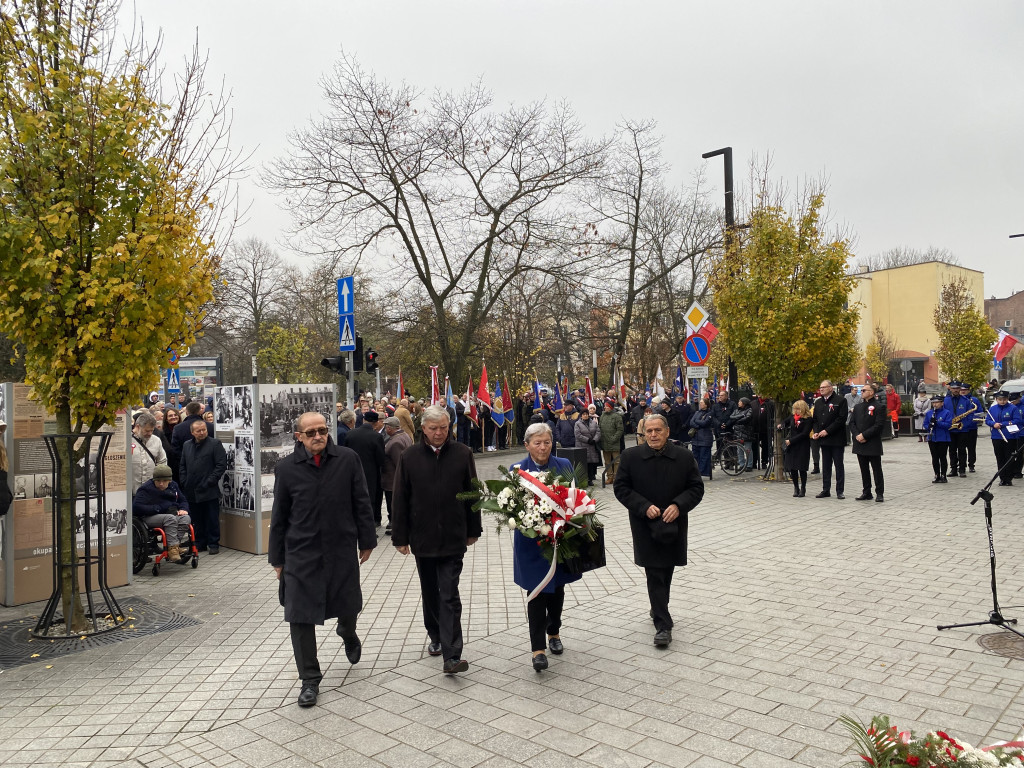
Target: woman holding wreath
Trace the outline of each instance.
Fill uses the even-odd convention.
[[[580,574],[570,574],[559,564],[554,577],[533,600],[528,601],[527,606],[533,668],[539,672],[549,667],[545,649],[558,656],[564,651],[559,635],[565,594],[564,585],[582,578]],[[544,423],[533,423],[526,430],[523,440],[529,456],[509,468],[531,472],[552,472],[558,475],[572,475],[574,470],[568,459],[552,456],[553,436],[550,427]],[[537,541],[516,530],[513,535],[514,582],[529,593],[539,585],[549,570],[550,563],[541,552]]]

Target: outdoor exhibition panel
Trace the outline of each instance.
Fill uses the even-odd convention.
[[[220,481],[221,545],[255,554],[265,554],[268,550],[270,521],[273,503],[274,471],[277,461],[292,454],[295,445],[293,423],[303,412],[314,411],[323,414],[333,433],[336,396],[334,384],[250,384],[242,386],[219,386],[213,392],[216,437],[224,446],[227,457],[227,470]]]
[[[53,519],[52,500],[53,464],[42,436],[56,434],[56,421],[42,406],[30,398],[31,389],[26,384],[0,384],[0,417],[8,426],[1,437],[7,450],[10,468],[8,475],[14,499],[10,513],[0,518],[0,595],[5,606],[17,605],[47,599],[53,588]],[[130,536],[130,502],[127,489],[130,482],[130,464],[126,450],[131,425],[124,413],[118,415],[115,426],[106,429],[113,434],[103,462],[106,516],[103,520],[95,500],[87,503],[79,499],[76,514],[76,536],[80,555],[84,552],[87,525],[92,541],[96,540],[104,526],[107,544],[107,582],[110,587],[128,584],[131,575]],[[84,461],[97,462],[98,456],[92,455],[78,462],[84,470]]]

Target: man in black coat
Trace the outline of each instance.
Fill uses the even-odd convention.
[[[227,462],[225,449],[219,440],[208,435],[206,422],[200,418],[191,423],[192,440],[184,443],[179,471],[180,486],[189,502],[196,536],[196,544],[200,551],[208,550],[211,555],[219,554],[220,527],[219,518],[219,480],[226,470]]]
[[[326,421],[320,413],[308,412],[299,417],[294,453],[276,462],[274,500],[269,537],[268,559],[280,580],[279,593],[288,623],[297,667],[302,686],[297,703],[304,708],[315,705],[322,676],[317,656],[315,626],[330,618],[338,617],[337,633],[343,638],[347,659],[354,665],[361,658],[361,643],[356,633],[356,618],[363,605],[359,581],[359,565],[366,562],[377,543],[369,497],[358,457],[348,448],[336,446],[330,440]]]
[[[196,401],[192,401],[185,406],[185,419],[173,427],[170,438],[171,451],[168,458],[172,467],[179,466],[184,444],[192,440],[191,424],[197,421],[201,421],[202,404]]]
[[[862,494],[855,500],[868,500],[872,499],[871,486],[871,474],[873,471],[875,484],[875,502],[883,502],[884,484],[881,462],[881,458],[883,454],[882,435],[888,427],[888,417],[886,404],[876,399],[874,386],[868,382],[861,390],[862,401],[854,406],[851,427],[853,438],[853,452],[858,458],[862,479]]]
[[[717,452],[721,453],[725,440],[731,436],[729,417],[736,408],[736,404],[728,398],[728,393],[722,389],[717,396],[716,401],[711,405],[710,409],[713,421],[713,430],[716,441]]]
[[[814,401],[813,412],[813,424],[811,438],[820,446],[823,489],[815,498],[826,498],[831,496],[832,469],[835,468],[836,482],[836,495],[838,499],[844,499],[845,475],[843,459],[846,442],[846,428],[848,413],[848,405],[846,399],[836,391],[830,380],[823,380],[820,386],[820,397]]]
[[[383,499],[383,489],[381,477],[385,462],[384,438],[377,430],[377,423],[379,415],[376,411],[370,410],[363,414],[363,423],[345,434],[345,446],[355,452],[360,459],[373,512],[373,517],[377,526],[381,526],[381,503]]]
[[[399,460],[394,485],[391,523],[393,544],[402,555],[414,553],[421,586],[424,623],[430,639],[428,654],[443,657],[443,672],[449,674],[466,671],[469,665],[462,657],[463,643],[459,581],[466,549],[477,541],[482,532],[481,512],[472,510],[473,502],[458,499],[457,494],[473,489],[472,482],[477,476],[471,448],[449,439],[448,413],[440,407],[432,406],[424,410],[421,422],[423,440],[403,452]]]
[[[667,647],[671,641],[673,623],[669,610],[670,588],[675,566],[686,566],[688,513],[700,503],[704,494],[704,486],[695,459],[688,449],[669,443],[669,424],[662,414],[653,414],[644,419],[645,444],[629,448],[622,453],[614,482],[615,496],[628,510],[633,540],[635,563],[645,568],[652,616],[656,631],[653,643],[659,647]]]

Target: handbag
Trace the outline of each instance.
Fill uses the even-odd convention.
[[[697,429],[692,427],[688,430],[688,436],[691,438],[695,437],[697,433]]]
[[[580,574],[606,566],[604,526],[595,526],[596,537],[593,541],[583,538],[578,555],[564,561],[559,565],[569,574]]]

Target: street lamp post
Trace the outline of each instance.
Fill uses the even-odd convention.
[[[732,147],[726,147],[702,154],[703,160],[722,155],[724,160],[725,207],[725,246],[727,250],[731,244],[735,229],[733,181]],[[730,397],[734,397],[738,388],[738,376],[735,364],[729,355],[728,360],[728,374],[730,386]]]

